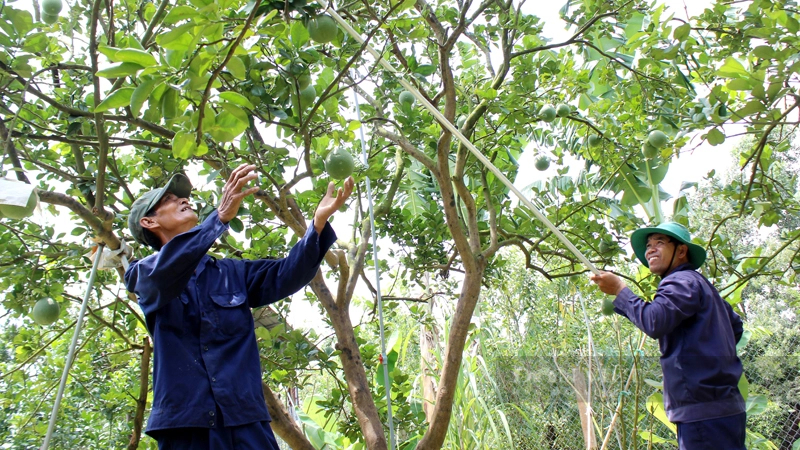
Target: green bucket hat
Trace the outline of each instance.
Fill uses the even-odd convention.
[[[152,234],[146,234],[139,221],[148,214],[158,203],[166,193],[172,193],[181,198],[188,198],[192,189],[191,181],[184,175],[179,173],[172,176],[164,187],[151,190],[147,192],[134,201],[131,207],[128,219],[128,226],[133,237],[138,243],[156,248],[161,244],[151,242],[148,238]]]
[[[688,256],[689,262],[695,270],[700,267],[705,261],[707,255],[705,248],[696,244],[692,243],[690,234],[687,228],[681,224],[676,222],[667,222],[654,227],[650,227],[639,229],[633,232],[631,236],[631,245],[637,257],[642,264],[649,268],[649,265],[645,257],[647,239],[649,235],[658,233],[669,236],[688,246]]]

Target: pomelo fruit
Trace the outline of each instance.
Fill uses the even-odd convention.
[[[566,117],[570,115],[571,111],[571,109],[569,105],[563,104],[559,104],[556,108],[556,113],[558,117]]]
[[[535,164],[535,168],[540,171],[543,171],[548,169],[550,165],[550,159],[546,156],[540,156],[536,159]]]
[[[659,130],[654,130],[649,133],[647,140],[649,144],[657,149],[662,148],[666,146],[668,142],[668,138],[666,134]]]
[[[402,105],[407,106],[413,106],[416,100],[414,96],[411,92],[407,91],[404,91],[400,93],[399,97],[399,101]]]
[[[659,152],[659,151],[656,147],[652,146],[649,142],[645,142],[642,146],[642,151],[644,158],[648,159],[652,159],[658,156]]]
[[[57,22],[59,18],[58,14],[53,15],[49,14],[43,12],[41,16],[42,21],[47,24],[51,25]]]
[[[0,205],[0,214],[5,217],[16,220],[20,220],[30,216],[33,212],[38,202],[38,197],[35,192],[32,192],[25,206],[9,205]]]
[[[552,122],[556,117],[557,113],[555,108],[551,105],[546,105],[542,107],[539,113],[541,119],[546,122]]]
[[[332,41],[336,38],[338,31],[338,26],[334,19],[330,15],[322,14],[324,15],[319,15],[311,19],[308,23],[307,27],[310,37],[314,42],[321,43],[327,43]]]
[[[590,135],[588,138],[588,145],[591,147],[596,147],[602,144],[602,139],[600,136],[596,135]]]
[[[60,314],[60,305],[50,298],[42,298],[35,304],[31,314],[34,321],[40,325],[49,325],[55,322],[58,318]]]
[[[325,167],[326,171],[332,178],[339,179],[344,179],[348,177],[352,174],[354,167],[354,160],[351,154],[347,151],[338,147],[329,153],[325,161]]]
[[[52,16],[57,16],[62,9],[63,4],[61,0],[43,0],[41,4],[42,10],[43,13]]]
[[[614,312],[614,306],[612,300],[605,298],[602,302],[602,306],[601,310],[602,314],[607,315],[612,315]]]

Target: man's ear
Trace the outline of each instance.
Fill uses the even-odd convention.
[[[159,227],[159,225],[157,221],[152,217],[142,217],[140,220],[140,225],[145,229],[151,230],[151,231]]]
[[[689,249],[687,245],[682,243],[678,245],[677,250],[676,259],[686,258],[688,260],[689,254],[688,256],[688,251]]]

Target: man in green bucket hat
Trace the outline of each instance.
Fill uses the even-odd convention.
[[[650,337],[659,340],[664,390],[664,405],[669,420],[677,425],[679,448],[683,450],[745,450],[745,403],[738,389],[738,383],[742,374],[742,365],[736,353],[736,345],[743,332],[743,324],[740,318],[707,279],[696,271],[706,260],[705,248],[691,242],[689,231],[680,223],[668,222],[656,226],[636,230],[631,236],[631,244],[638,259],[655,274],[662,278],[653,300],[647,303],[631,291],[620,277],[608,271],[591,277],[603,293],[617,296],[613,302],[615,312],[625,317]]]

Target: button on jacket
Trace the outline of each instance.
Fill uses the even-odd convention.
[[[278,260],[252,260],[216,259],[206,254],[213,243],[229,227],[221,222],[215,210],[202,224],[173,238],[157,253],[131,264],[125,274],[126,288],[137,295],[146,320],[147,327],[154,339],[153,398],[147,433],[162,429],[188,427],[213,428],[218,420],[217,411],[221,411],[226,427],[271,420],[262,394],[260,360],[254,332],[254,323],[250,309],[272,303],[299,291],[312,280],[328,248],[337,240],[332,227],[327,223],[319,235],[311,225],[306,234],[291,250],[286,258]]]
[[[740,318],[707,279],[686,264],[682,264],[663,278],[651,303],[644,302],[628,288],[623,289],[614,300],[615,311],[626,317],[649,336],[658,340],[661,353],[660,360],[663,372],[665,410],[670,421],[677,423],[713,419],[735,415],[745,411],[745,403],[738,389],[738,384],[742,371],[742,365],[736,353],[736,345],[743,332],[743,324]]]

